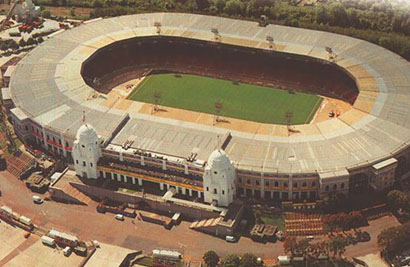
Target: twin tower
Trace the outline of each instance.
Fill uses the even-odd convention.
[[[203,179],[204,201],[208,203],[226,207],[231,203],[232,203],[236,194],[236,171],[231,161],[223,150],[218,149],[212,152],[204,169]],[[101,148],[102,139],[97,133],[95,129],[89,124],[85,123],[79,129],[76,136],[73,147],[73,157],[75,169],[77,175],[87,179],[97,179],[99,175],[97,168],[98,161],[102,155]]]

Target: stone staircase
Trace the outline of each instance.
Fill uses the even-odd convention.
[[[87,205],[93,201],[91,198],[84,194],[74,187],[69,184],[66,184],[61,188],[64,192],[66,194],[69,196],[82,204]]]
[[[200,231],[207,230],[211,230],[211,228],[215,228],[218,224],[218,223],[222,221],[224,219],[221,217],[216,217],[218,218],[213,218],[201,220],[194,221],[189,227],[191,229]]]

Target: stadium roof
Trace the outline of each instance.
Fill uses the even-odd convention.
[[[161,22],[161,36],[178,36],[195,39],[214,41],[211,29],[217,27],[222,43],[268,49],[267,35],[273,36],[277,50],[287,53],[298,54],[328,60],[326,47],[330,47],[337,56],[335,63],[347,70],[356,80],[360,93],[352,109],[337,118],[317,123],[295,126],[299,133],[288,137],[276,134],[285,130],[287,126],[269,125],[271,135],[254,134],[231,130],[232,139],[226,149],[227,154],[242,169],[279,173],[310,173],[334,171],[371,165],[387,158],[408,147],[410,136],[410,63],[399,56],[383,48],[361,40],[336,34],[275,25],[260,27],[254,22],[190,14],[166,13],[154,13],[117,17],[94,21],[55,35],[32,51],[18,64],[10,84],[11,95],[16,107],[20,108],[27,116],[42,125],[65,134],[71,140],[81,124],[82,112],[86,112],[87,119],[102,137],[108,138],[128,113],[131,118],[111,142],[122,145],[127,140],[134,140],[133,147],[155,151],[186,158],[194,149],[198,154],[197,158],[205,161],[218,144],[217,136],[227,133],[226,129],[137,113],[133,108],[122,109],[101,105],[102,96],[94,97],[95,91],[84,82],[80,74],[82,62],[98,49],[113,42],[134,37],[158,35],[154,22]]]

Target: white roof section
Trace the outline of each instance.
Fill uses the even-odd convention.
[[[10,66],[9,66],[4,74],[4,77],[7,78],[11,77],[14,72],[16,68],[16,65],[12,65]]]
[[[78,242],[78,240],[76,236],[71,235],[61,232],[58,231],[54,229],[53,229],[49,231],[48,236],[53,237],[51,238],[59,237],[68,240],[72,242]]]
[[[379,170],[389,166],[398,162],[395,158],[391,158],[381,162],[374,165],[373,166],[374,169]]]
[[[295,136],[263,135],[230,130],[232,138],[225,150],[236,167],[243,170],[270,173],[316,174],[371,166],[406,149],[410,141],[410,63],[399,56],[383,48],[362,40],[330,33],[276,25],[260,27],[254,22],[191,14],[169,13],[148,13],[97,20],[63,32],[49,39],[30,52],[19,62],[11,79],[10,90],[14,104],[36,121],[44,114],[66,104],[69,108],[53,120],[45,120],[45,127],[63,133],[69,139],[75,137],[77,130],[82,124],[81,120],[83,111],[87,113],[87,121],[91,122],[100,136],[108,138],[129,112],[130,119],[110,143],[121,146],[126,140],[134,140],[133,147],[153,152],[187,158],[195,148],[198,160],[206,160],[218,145],[218,136],[224,135],[228,130],[189,122],[185,122],[101,106],[97,99],[88,100],[95,91],[85,84],[80,74],[81,64],[99,48],[118,40],[157,35],[154,23],[161,22],[161,35],[177,36],[213,42],[214,36],[210,29],[216,27],[222,37],[221,42],[264,49],[269,49],[266,45],[266,36],[273,33],[276,46],[283,47],[281,51],[327,60],[326,47],[331,47],[338,56],[335,63],[346,70],[355,78],[360,92],[352,110],[332,120],[299,126],[305,134]],[[282,126],[272,125],[272,129],[278,129]]]
[[[10,112],[20,121],[22,121],[29,118],[23,111],[23,110],[17,107],[10,110]]]
[[[2,100],[4,101],[9,100],[11,100],[10,91],[11,90],[7,87],[5,87],[1,89],[2,96]]]

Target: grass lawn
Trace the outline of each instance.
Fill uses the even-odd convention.
[[[279,231],[285,231],[285,221],[284,216],[283,214],[279,215],[275,215],[261,212],[259,217],[264,224],[272,224],[277,226]],[[257,214],[254,210],[255,218]]]
[[[153,266],[153,258],[149,257],[145,257],[141,259],[136,262],[138,264],[144,266]],[[175,265],[178,267],[182,267],[183,265],[183,263],[181,262],[179,262]]]
[[[265,123],[280,124],[284,125],[287,124],[287,113],[292,113],[291,124],[302,124],[310,122],[321,102],[322,98],[316,95],[304,93],[294,92],[255,85],[240,83],[235,83],[231,81],[193,75],[168,73],[166,74],[156,74],[150,75],[129,95],[128,99],[150,103],[155,103],[155,99],[154,95],[160,95],[158,103],[159,105],[195,111],[212,114],[217,114],[215,103],[219,102],[223,104],[219,115],[229,117]]]

